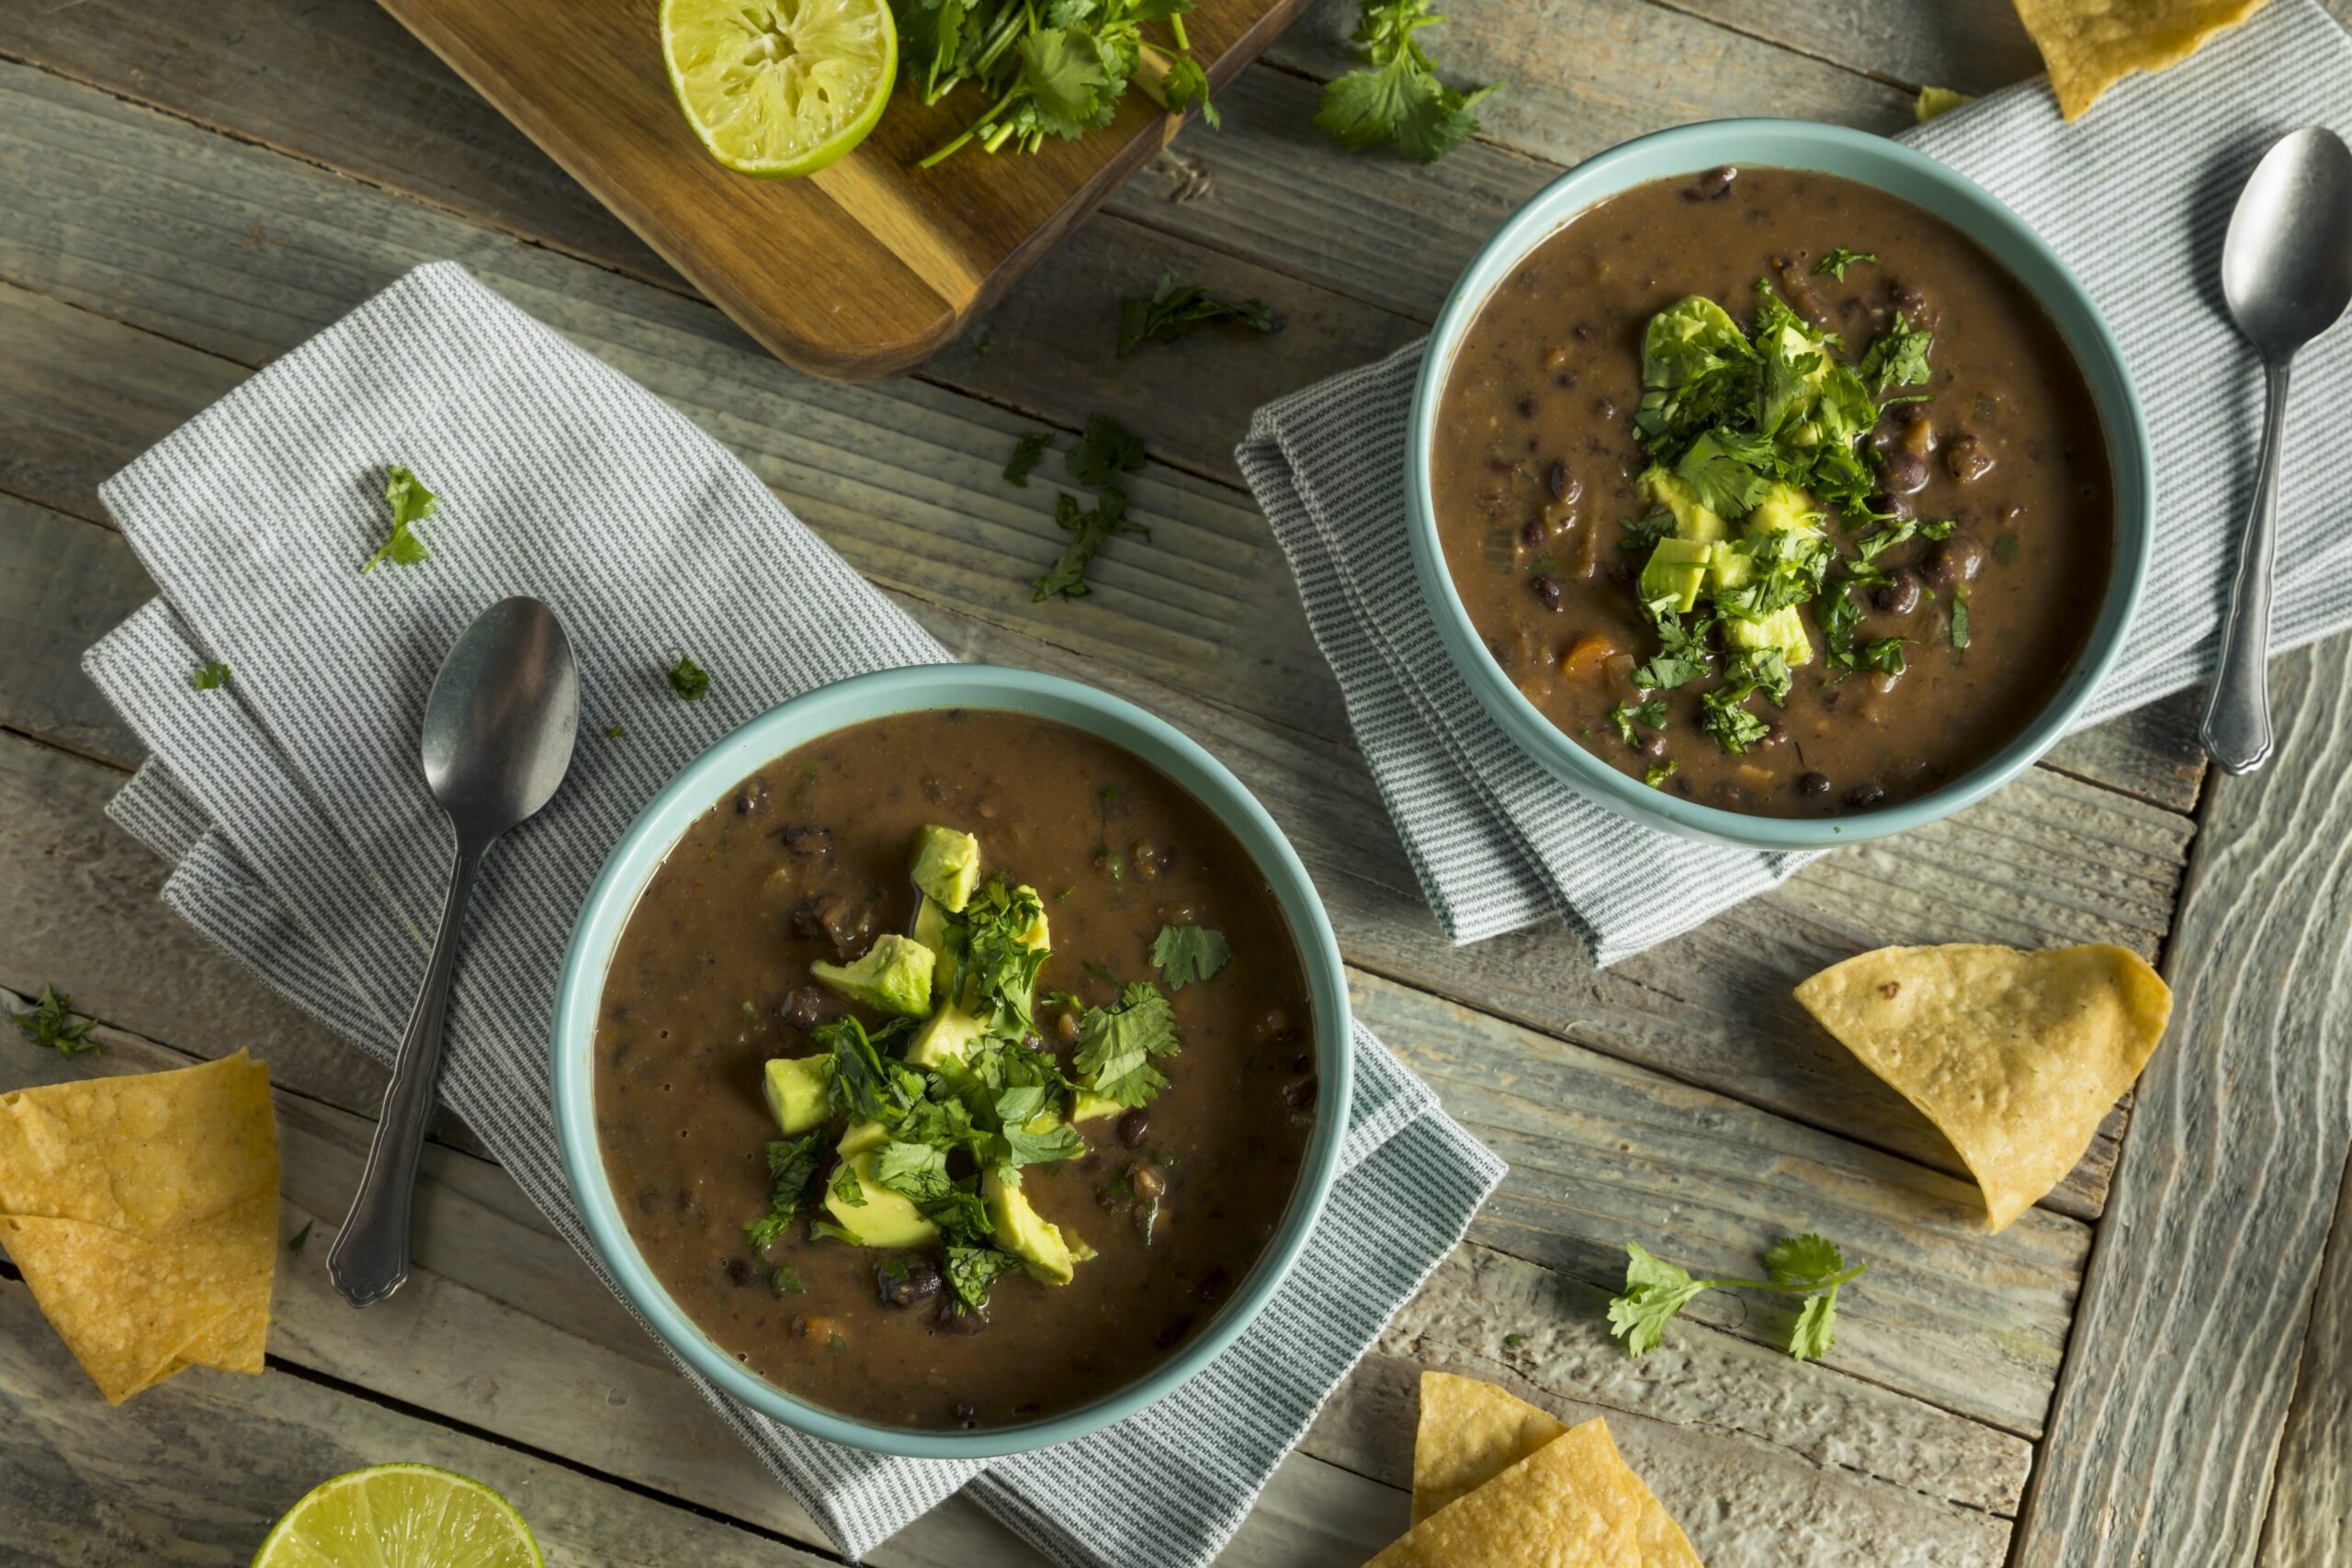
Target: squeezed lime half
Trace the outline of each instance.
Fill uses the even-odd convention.
[[[252,1568],[545,1568],[542,1554],[522,1517],[493,1489],[451,1472],[422,1464],[396,1462],[349,1472],[324,1482],[307,1494],[276,1524],[253,1561]]]
[[[673,90],[692,129],[713,157],[730,170],[764,178],[809,175],[841,158],[866,137],[885,111],[898,70],[898,41],[888,0],[664,0],[659,14],[663,52]]]

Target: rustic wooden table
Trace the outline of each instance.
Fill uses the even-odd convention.
[[[153,592],[95,498],[97,482],[178,423],[415,263],[446,256],[670,400],[737,451],[796,512],[961,654],[1083,674],[1171,717],[1229,761],[1281,819],[1316,874],[1343,939],[1360,1012],[1512,1167],[1508,1183],[1279,1473],[1227,1562],[1354,1564],[1403,1526],[1417,1366],[1497,1378],[1573,1417],[1600,1411],[1713,1564],[2324,1564],[2352,1560],[2352,1196],[2346,1195],[2352,800],[2341,766],[2352,661],[2342,639],[2276,665],[2283,754],[2257,779],[2206,773],[2181,700],[2071,741],[1992,801],[1931,829],[1828,857],[1773,896],[1603,974],[1558,929],[1451,949],[1418,899],[1277,555],[1229,457],[1251,406],[1414,338],[1479,240],[1562,165],[1634,133],[1707,115],[1770,112],[1897,129],[1922,82],[1984,91],[2039,69],[2006,0],[1464,0],[1437,42],[1455,80],[1509,79],[1479,141],[1431,170],[1335,151],[1309,125],[1320,81],[1345,68],[1350,0],[1326,0],[1223,96],[1224,131],[1189,130],[971,335],[913,378],[857,389],[810,382],[763,355],[368,0],[213,0],[203,6],[0,2],[0,982],[19,998],[52,983],[101,1020],[105,1054],[67,1065],[0,1039],[0,1082],[166,1066],[252,1046],[277,1077],[287,1233],[339,1216],[355,1180],[381,1076],[175,921],[156,898],[164,870],[101,816],[138,749],[76,671],[80,651]],[[322,1241],[285,1260],[267,1374],[191,1373],[110,1412],[0,1269],[0,1557],[54,1564],[243,1562],[272,1517],[319,1478],[364,1461],[424,1459],[485,1478],[514,1497],[560,1563],[833,1562],[827,1545],[455,1124],[429,1151],[415,1275],[390,1304],[355,1314],[327,1286]],[[2121,942],[2163,962],[2180,998],[2173,1032],[2137,1097],[2051,1201],[1992,1239],[1948,1145],[1797,1012],[1788,988],[1821,964],[1887,942]],[[1703,1301],[1647,1360],[1628,1361],[1601,1321],[1627,1238],[1709,1272],[1743,1272],[1778,1235],[1825,1230],[1869,1262],[1830,1365],[1796,1366],[1773,1348],[1782,1324]],[[1015,431],[1104,411],[1148,434],[1155,462],[1135,489],[1154,536],[1108,549],[1089,600],[1032,605],[1026,583],[1057,548],[1046,495],[994,480]],[[1273,301],[1291,324],[1262,344],[1204,336],[1114,364],[1114,300],[1168,273]],[[972,1506],[952,1502],[874,1555],[878,1564],[1010,1564],[1029,1554]]]

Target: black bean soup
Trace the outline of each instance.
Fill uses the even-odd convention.
[[[594,1054],[597,1130],[610,1183],[639,1249],[680,1307],[753,1372],[813,1403],[886,1426],[941,1430],[1001,1426],[1070,1409],[1135,1382],[1202,1330],[1251,1270],[1289,1204],[1317,1096],[1307,983],[1285,919],[1253,863],[1217,818],[1170,779],[1114,746],[1071,728],[1012,713],[954,709],[873,720],[831,735],[767,764],[689,829],[642,892],[605,979]]]
[[[1544,240],[1480,308],[1447,375],[1432,456],[1437,519],[1453,581],[1493,659],[1544,716],[1615,768],[1690,800],[1750,814],[1800,818],[1906,801],[1949,782],[1999,750],[2049,701],[2082,649],[2106,592],[2113,545],[2113,500],[2101,426],[2083,377],[2038,303],[1970,238],[1924,210],[1866,186],[1824,175],[1748,167],[1657,182],[1607,198]]]

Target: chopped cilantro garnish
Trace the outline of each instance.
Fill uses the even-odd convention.
[[[1875,254],[1858,252],[1841,246],[1833,248],[1818,260],[1812,270],[1815,275],[1827,275],[1843,283],[1847,267],[1860,264],[1876,264],[1879,259]]]
[[[1646,551],[1654,547],[1658,540],[1675,532],[1675,520],[1671,512],[1658,511],[1636,519],[1621,519],[1619,525],[1625,536],[1620,542],[1620,548],[1631,551]]]
[[[1929,375],[1928,356],[1933,342],[1932,333],[1915,329],[1899,317],[1868,346],[1855,372],[1874,392],[1883,394],[1896,387],[1924,385]]]
[[[1744,694],[1733,696],[1731,687],[1720,687],[1701,696],[1701,719],[1702,727],[1725,752],[1741,755],[1770,730],[1768,722],[1743,705]]]
[[[1446,19],[1430,12],[1430,0],[1364,0],[1351,41],[1363,47],[1369,63],[1328,83],[1315,118],[1317,126],[1351,152],[1389,144],[1419,163],[1434,163],[1477,133],[1480,126],[1471,111],[1477,103],[1501,87],[1498,83],[1464,94],[1442,84],[1416,33]]]
[[[1992,552],[1996,563],[2006,566],[2014,564],[2020,555],[2021,544],[2020,535],[2013,531],[2006,531],[1995,536]]]
[[[773,1140],[766,1144],[766,1161],[771,1181],[769,1211],[745,1224],[746,1238],[754,1251],[762,1250],[783,1235],[808,1199],[821,1162],[824,1140],[821,1134],[813,1133],[796,1138]]]
[[[707,694],[711,682],[709,672],[681,651],[675,662],[665,674],[668,683],[675,694],[684,701],[698,701]]]
[[[1679,762],[1670,759],[1663,762],[1653,764],[1645,770],[1645,782],[1649,787],[1661,788],[1679,770]]]
[[[977,1313],[986,1309],[991,1286],[1001,1276],[1020,1267],[1020,1259],[1010,1253],[997,1248],[949,1244],[944,1250],[944,1275],[956,1298],[956,1304],[960,1311]]]
[[[1965,649],[1970,644],[1971,634],[1968,602],[1963,594],[1954,599],[1951,613],[1951,642],[1953,649]]]
[[[1711,671],[1713,655],[1705,641],[1714,623],[1710,616],[1687,625],[1674,612],[1667,611],[1655,617],[1663,646],[1660,652],[1632,673],[1634,684],[1646,690],[1664,690],[1675,688],[1704,676]]]
[[[191,684],[194,690],[200,692],[220,689],[229,686],[232,678],[229,665],[220,662],[208,662],[191,673]]]
[[[94,1021],[86,1020],[77,1022],[73,1020],[70,996],[45,985],[34,1010],[15,1016],[15,1022],[35,1046],[53,1049],[65,1057],[101,1049],[97,1043],[87,1039]]]
[[[776,1295],[806,1293],[807,1289],[796,1268],[786,1266],[777,1268],[771,1272],[769,1281],[772,1289]]]
[[[1170,275],[1163,274],[1151,295],[1123,298],[1116,355],[1124,358],[1147,344],[1167,344],[1213,323],[1230,323],[1262,334],[1280,331],[1286,320],[1260,299],[1230,299],[1214,294],[1200,285],[1177,286]]]
[[[1900,676],[1906,668],[1903,647],[1905,639],[1899,637],[1889,637],[1873,640],[1865,647],[1860,655],[1861,667],[1890,677]]]
[[[1196,925],[1175,926],[1163,924],[1151,950],[1151,960],[1170,990],[1181,989],[1185,984],[1212,979],[1232,957],[1230,947],[1221,931]]]
[[[1807,1298],[1792,1332],[1788,1352],[1798,1360],[1819,1359],[1834,1347],[1836,1297],[1839,1289],[1866,1270],[1868,1265],[1847,1267],[1838,1247],[1815,1234],[1782,1239],[1766,1256],[1767,1280],[1695,1279],[1684,1269],[1656,1258],[1637,1244],[1629,1244],[1624,1290],[1609,1303],[1608,1314],[1611,1334],[1624,1342],[1630,1355],[1639,1357],[1658,1347],[1668,1323],[1693,1300],[1710,1289],[1733,1288],[1800,1294]]]
[[[1006,481],[1015,486],[1025,488],[1030,475],[1043,457],[1053,438],[1053,433],[1048,430],[1025,434],[1017,438],[1014,449],[1005,467],[1002,476]]]
[[[1918,525],[1919,532],[1922,536],[1934,541],[1940,541],[1949,537],[1956,527],[1957,519],[1942,519],[1920,522]]]
[[[391,509],[391,527],[385,542],[362,568],[363,575],[371,572],[377,565],[388,559],[398,565],[415,565],[427,558],[429,551],[413,531],[413,525],[433,516],[437,512],[437,498],[406,467],[396,465],[390,468],[384,495]]]
[[[1057,497],[1056,517],[1057,525],[1073,536],[1054,566],[1033,582],[1033,603],[1041,603],[1055,597],[1076,598],[1091,593],[1084,573],[1104,543],[1120,534],[1137,534],[1149,540],[1149,528],[1125,518],[1126,495],[1122,487],[1108,485],[1100,492],[1093,509],[1081,510],[1076,498],[1065,492]]]
[[[1175,1054],[1180,1048],[1171,1005],[1157,986],[1146,980],[1125,985],[1119,1000],[1109,1008],[1091,1008],[1081,1016],[1077,1046],[1072,1061],[1094,1093],[1130,1108],[1145,1106],[1169,1081],[1152,1064],[1153,1059]]]
[[[845,1159],[837,1168],[830,1184],[828,1202],[851,1207],[865,1207],[867,1203],[864,1190],[864,1183],[854,1165]]]
[[[831,1238],[851,1246],[864,1246],[862,1238],[853,1230],[829,1220],[816,1219],[811,1222],[809,1233],[812,1239]]]
[[[1091,488],[1110,484],[1120,473],[1140,470],[1146,461],[1143,442],[1109,416],[1099,414],[1088,418],[1077,445],[1066,455],[1065,466],[1075,482]]]
[[[1656,729],[1663,728],[1669,706],[1665,698],[1656,698],[1637,705],[1630,705],[1621,701],[1611,711],[1610,717],[1626,745],[1638,747],[1642,740],[1634,727],[1638,724]]]

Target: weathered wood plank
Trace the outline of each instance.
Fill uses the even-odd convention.
[[[1519,1378],[1549,1396],[1577,1395],[1646,1431],[1644,1446],[1683,1477],[1691,1515],[1733,1504],[1712,1526],[1726,1563],[1786,1562],[1748,1516],[1812,1522],[1810,1540],[1890,1564],[1998,1561],[1999,1516],[2014,1506],[2026,1465],[2026,1444],[1830,1367],[1797,1372],[1776,1355],[1692,1322],[1655,1359],[1631,1363],[1601,1326],[1602,1292],[1474,1246],[1464,1249],[1386,1336],[1387,1351]],[[602,1290],[583,1288],[584,1273],[500,1169],[466,1155],[433,1150],[421,1190],[415,1273],[398,1297],[357,1318],[330,1289],[318,1248],[283,1268],[272,1352],[290,1361],[801,1540],[812,1529]],[[1358,1562],[1402,1524],[1394,1452],[1412,1428],[1410,1400],[1395,1407],[1396,1363],[1377,1361],[1346,1386],[1342,1426],[1328,1417],[1282,1474],[1228,1562]],[[356,1180],[368,1134],[365,1121],[283,1090],[277,1095],[288,1235],[314,1214],[333,1215]],[[103,1057],[35,1061],[36,1081],[178,1066],[187,1056],[134,1035],[102,1027]],[[892,1545],[910,1562],[957,1561],[954,1518],[929,1520]],[[450,1343],[471,1348],[462,1359],[438,1353]]]
[[[812,1565],[827,1560],[523,1452],[279,1371],[254,1378],[197,1370],[109,1410],[45,1324],[24,1284],[0,1279],[0,1461],[12,1479],[0,1504],[13,1562],[28,1568],[84,1568],[95,1562],[242,1562],[258,1547],[273,1520],[315,1483],[345,1471],[395,1460],[434,1463],[494,1486],[523,1513],[551,1564],[662,1568],[684,1561],[720,1568]]]
[[[13,728],[73,750],[127,767],[139,759],[139,744],[79,669],[79,654],[153,594],[153,586],[118,536],[42,507],[0,494],[0,660],[10,672],[0,683],[0,727]],[[0,430],[0,446],[9,440]]]
[[[2265,1568],[2337,1568],[2352,1535],[2352,1169],[2340,1188],[2324,1267],[2314,1286],[2315,1304],[2278,1458],[2260,1560]]]
[[[1346,746],[1266,726],[1223,705],[1167,689],[944,610],[908,600],[907,607],[960,657],[1040,667],[1095,682],[1165,714],[1225,758],[1279,818],[1317,878],[1349,953],[1359,964],[1956,1173],[1957,1158],[1935,1130],[1810,1022],[1787,994],[1797,980],[1833,959],[1886,940],[2068,941],[2092,929],[2153,955],[2165,924],[2162,889],[2178,873],[2188,820],[2043,771],[1962,818],[1905,839],[1904,852],[1839,857],[1686,938],[1609,971],[1595,971],[1566,932],[1552,928],[1459,949],[1437,940],[1369,778]],[[125,886],[148,891],[111,900],[85,919],[83,895],[39,854],[0,864],[0,890],[43,916],[0,936],[0,983],[56,983],[98,998],[124,1023],[161,1033],[186,1016],[189,1043],[236,1039],[247,985],[234,964],[202,947],[151,898],[162,870],[100,824]],[[12,633],[38,614],[15,601],[16,577],[0,576],[0,725],[31,728],[40,710],[16,694],[17,682],[83,692],[70,728],[127,753],[137,745],[77,679],[78,649]],[[0,746],[0,795],[27,849],[86,839],[115,776],[30,748],[16,772]],[[116,535],[31,508],[50,530],[80,528],[101,539],[110,603],[135,599],[145,579]],[[2114,1147],[2106,1136],[2052,1205],[2077,1216],[2095,1213]],[[151,949],[208,970],[230,987],[225,994],[187,987],[175,964],[149,965]]]
[[[2282,750],[2264,773],[2214,781],[2202,839],[2167,956],[2177,1003],[2169,1037],[2141,1081],[2133,1121],[2086,1285],[2015,1560],[2025,1568],[2158,1562],[2176,1568],[2252,1562],[2352,1134],[2352,937],[2343,915],[2352,897],[2352,794],[2338,743],[2352,720],[2352,645],[2340,637],[2274,663],[2271,683]]]

